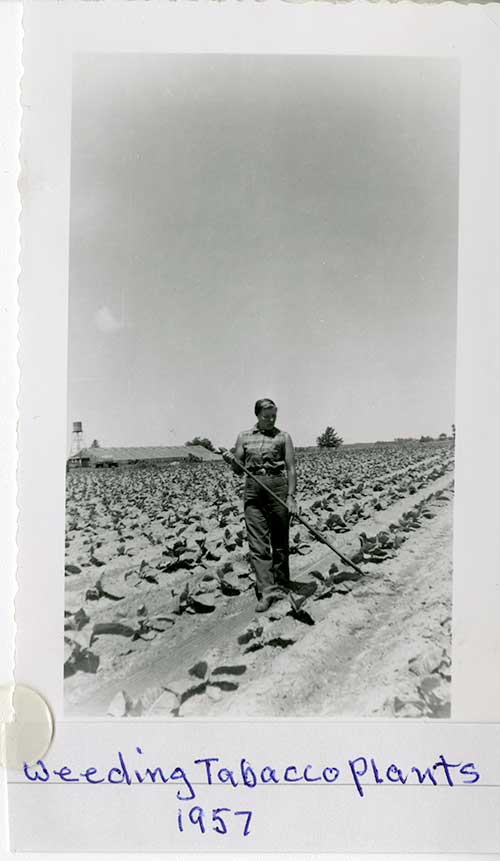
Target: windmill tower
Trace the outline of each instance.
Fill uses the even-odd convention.
[[[83,432],[82,421],[73,422],[73,427],[71,445],[71,456],[73,456],[85,447]]]

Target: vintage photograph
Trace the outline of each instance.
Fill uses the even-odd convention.
[[[450,718],[452,706],[452,572],[459,165],[459,64],[453,59],[405,56],[76,53],[72,80],[65,565],[64,666],[65,714],[78,717],[211,718]]]

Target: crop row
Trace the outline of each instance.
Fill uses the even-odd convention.
[[[245,657],[266,647],[283,649],[294,644],[300,636],[301,627],[312,625],[328,611],[325,602],[334,597],[348,594],[363,575],[348,569],[340,570],[336,563],[332,563],[327,573],[316,569],[308,572],[309,587],[296,594],[292,592],[264,619],[253,622],[237,638],[236,649],[240,654],[237,664],[210,668],[205,660],[199,660],[191,669],[186,678],[150,689],[140,700],[133,700],[123,691],[113,700],[109,713],[121,716],[144,714],[161,702],[161,708],[172,715],[178,715],[183,704],[194,695],[206,694],[212,699],[219,699],[224,691],[236,690],[239,684],[237,677],[245,674],[248,661]],[[178,594],[172,596],[168,615],[152,616],[143,604],[135,616],[124,621],[110,620],[92,625],[90,615],[83,609],[66,617],[66,643],[68,651],[65,669],[67,675],[80,671],[95,673],[99,665],[99,657],[95,650],[95,643],[105,635],[125,637],[133,641],[137,639],[153,639],[171,628],[176,618],[186,613],[212,612],[217,602],[217,596],[235,597],[245,588],[230,564],[226,563],[211,571],[201,570],[189,577]],[[364,531],[359,536],[359,548],[350,557],[370,575],[372,565],[380,565],[395,557],[411,535],[436,516],[436,510],[451,499],[452,487],[445,490],[437,490],[410,507],[386,528],[368,536]],[[432,687],[436,682],[432,679],[424,682]],[[147,566],[143,567],[143,576],[147,576]]]

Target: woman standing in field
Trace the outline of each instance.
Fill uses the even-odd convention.
[[[277,407],[272,400],[265,398],[257,401],[254,410],[258,422],[250,429],[243,431],[238,435],[234,456],[228,453],[223,456],[237,474],[242,474],[239,463],[252,473],[282,501],[277,501],[251,477],[246,478],[244,494],[244,511],[251,562],[255,572],[257,594],[259,598],[256,608],[257,612],[267,611],[274,601],[279,600],[289,584],[289,517],[297,512],[295,455],[292,441],[288,433],[276,427]]]

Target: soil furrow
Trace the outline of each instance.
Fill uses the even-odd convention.
[[[77,687],[67,699],[67,714],[102,715],[117,692],[124,687],[130,696],[137,697],[153,686],[165,685],[186,674],[190,666],[208,654],[222,658],[241,656],[242,651],[236,639],[255,619],[255,597],[252,589],[239,596],[220,601],[212,614],[205,616],[181,616],[172,628],[151,643],[141,643],[115,661],[113,678],[93,679],[91,693]],[[373,534],[385,528],[411,507],[431,494],[450,485],[451,475],[446,475],[406,499],[398,501],[383,511],[373,513],[369,520],[363,520],[353,526],[348,533],[333,536],[334,542],[341,552],[348,554],[359,546],[358,535],[364,531]],[[316,542],[307,556],[294,556],[291,561],[292,579],[296,583],[302,581],[312,569],[325,570],[336,557],[330,550]],[[288,661],[292,650],[288,648],[281,658]],[[303,636],[293,650],[301,649],[304,640]]]

